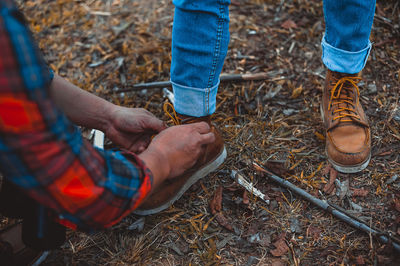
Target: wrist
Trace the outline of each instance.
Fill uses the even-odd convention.
[[[114,122],[115,113],[116,113],[119,106],[116,105],[107,101],[105,101],[104,105],[103,114],[99,114],[105,117],[104,118],[100,124],[99,122],[99,126],[97,129],[104,132],[106,134],[110,127],[111,128]]]
[[[166,179],[169,175],[171,171],[171,168],[167,157],[164,151],[158,150],[151,147],[150,147],[137,156],[144,161],[146,165],[151,171],[153,173],[154,181],[154,182],[158,181],[160,182]]]

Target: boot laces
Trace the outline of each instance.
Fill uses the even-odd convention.
[[[175,110],[173,105],[170,102],[166,101],[163,106],[164,113],[171,119],[173,124],[176,125],[181,125],[182,123],[182,119],[179,118]]]
[[[205,121],[203,117],[199,117],[187,116],[181,115],[177,113],[176,112],[173,105],[170,102],[166,101],[163,106],[164,113],[169,117],[171,121],[174,125],[178,125],[194,123],[198,122]]]
[[[331,90],[331,95],[328,108],[328,111],[331,111],[333,115],[333,121],[340,119],[341,122],[353,122],[352,118],[360,120],[360,116],[355,109],[356,105],[358,101],[358,97],[360,94],[357,84],[361,79],[360,77],[355,77],[349,76],[340,78],[335,84]],[[357,102],[354,102],[353,97],[354,90],[357,94]]]

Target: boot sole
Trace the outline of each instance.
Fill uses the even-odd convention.
[[[216,170],[225,160],[227,156],[226,150],[224,145],[223,150],[217,158],[194,173],[182,187],[176,195],[170,200],[162,205],[158,207],[153,209],[143,210],[138,209],[132,212],[135,214],[143,216],[154,214],[158,213],[166,209],[170,206],[177,200],[195,183],[199,180],[204,177],[208,174]]]
[[[330,158],[326,149],[325,150],[326,155],[328,159],[328,160],[334,168],[336,170],[342,173],[357,173],[365,169],[368,165],[370,161],[371,157],[371,153],[369,153],[368,158],[363,162],[359,164],[346,166],[337,163]],[[320,111],[323,122],[325,125],[324,112],[322,106],[322,102],[320,105]]]
[[[329,157],[327,153],[326,151],[326,153],[328,160],[334,168],[338,171],[342,173],[357,173],[365,169],[368,165],[370,161],[371,157],[371,152],[369,155],[366,161],[356,165],[347,166],[341,165],[335,162],[331,159]]]

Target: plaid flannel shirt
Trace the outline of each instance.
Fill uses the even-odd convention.
[[[53,103],[49,95],[49,85],[52,79],[52,75],[35,43],[22,15],[12,0],[0,1],[0,171],[3,176],[20,187],[32,198],[41,204],[54,210],[63,218],[83,229],[108,227],[119,221],[137,207],[150,191],[152,182],[151,172],[137,156],[128,152],[123,153],[96,149],[83,139],[79,131]]]

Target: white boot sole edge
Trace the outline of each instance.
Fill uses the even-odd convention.
[[[185,184],[179,191],[171,200],[156,208],[148,210],[142,210],[138,209],[132,212],[135,214],[144,216],[153,214],[158,213],[166,209],[170,206],[186,192],[189,188],[190,187],[199,180],[204,177],[208,174],[216,170],[225,160],[227,156],[227,151],[226,153],[225,145],[222,152],[214,161],[213,161],[209,163],[209,164],[200,169],[191,176]]]

